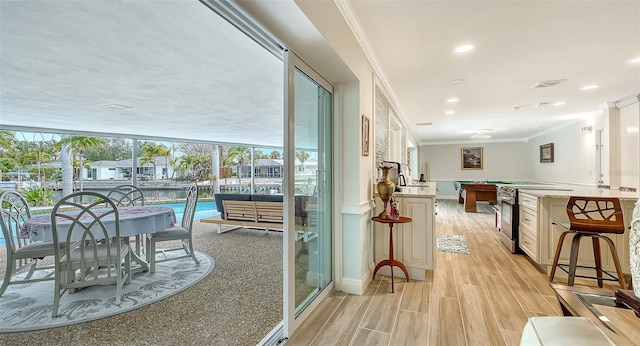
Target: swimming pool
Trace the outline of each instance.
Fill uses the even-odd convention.
[[[220,212],[217,211],[215,201],[213,200],[206,200],[202,201],[198,201],[196,208],[196,212],[193,220],[199,220],[203,218],[211,217],[220,215]],[[175,210],[177,221],[181,222],[183,214],[184,208],[185,203],[154,203],[154,205],[158,205],[163,206],[170,207]]]
[[[220,212],[217,211],[215,201],[213,200],[203,200],[198,202],[196,206],[196,212],[193,220],[199,220],[203,218],[211,217],[220,215]],[[185,202],[181,203],[154,203],[154,205],[159,205],[163,206],[170,207],[175,210],[176,218],[178,223],[182,221],[183,214]],[[0,234],[0,247],[5,245],[4,239],[2,234]],[[39,216],[38,214],[34,213],[33,216]]]

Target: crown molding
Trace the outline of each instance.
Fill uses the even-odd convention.
[[[624,98],[616,102],[615,105],[618,108],[623,108],[631,105],[640,102],[640,94],[636,95],[632,95]]]
[[[374,88],[375,86],[375,81],[378,81],[382,90],[389,96],[390,105],[395,111],[404,125],[406,130],[410,133],[412,137],[417,138],[405,121],[404,116],[404,112],[393,91],[389,86],[391,85],[381,65],[378,61],[377,57],[362,27],[362,26],[349,1],[339,0],[334,0],[335,4],[360,46],[373,69],[374,73]]]

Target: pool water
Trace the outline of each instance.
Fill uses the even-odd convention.
[[[220,212],[217,211],[215,201],[211,200],[212,201],[198,201],[196,207],[196,211],[195,215],[194,220],[199,220],[203,218],[211,217],[220,215]],[[162,203],[160,204],[154,204],[157,205],[169,207],[175,210],[176,217],[178,222],[181,222],[183,214],[184,208],[184,203]]]
[[[213,200],[207,200],[203,201],[198,201],[196,208],[196,212],[194,218],[195,221],[199,220],[203,218],[211,217],[220,215],[220,212],[217,211],[215,201]],[[167,203],[163,204],[156,204],[162,206],[171,207],[175,212],[177,221],[179,224],[182,220],[184,208],[185,203]],[[2,234],[0,234],[0,247],[5,245],[4,239]],[[34,213],[34,217],[39,215]]]

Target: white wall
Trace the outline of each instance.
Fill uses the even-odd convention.
[[[529,159],[526,154],[526,142],[505,142],[500,143],[449,144],[439,145],[420,145],[419,157],[421,168],[423,163],[428,162],[430,167],[430,180],[501,180],[524,181],[528,180],[529,176],[527,168]],[[483,147],[483,170],[461,170],[461,149],[465,147]]]
[[[528,141],[526,155],[528,159],[529,180],[541,182],[568,183],[576,184],[595,185],[597,181],[596,162],[595,131],[602,128],[602,115],[590,120],[572,124],[559,128]],[[546,163],[539,163],[540,144],[554,143],[554,162]],[[591,125],[593,129],[592,133],[582,133],[581,128]]]
[[[625,107],[620,107],[619,118],[620,154],[620,186],[633,187],[638,188],[640,184],[640,179],[639,170],[640,166],[638,150],[639,146],[640,110],[640,106],[637,102]]]

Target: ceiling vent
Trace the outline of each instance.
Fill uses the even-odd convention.
[[[531,88],[543,88],[555,86],[560,83],[566,80],[564,79],[559,79],[557,80],[553,80],[539,81],[534,84]]]
[[[539,102],[535,104],[533,104],[521,105],[512,107],[512,110],[516,111],[521,109],[525,107],[530,107],[537,108],[552,105],[556,105],[555,103],[549,102]]]
[[[417,126],[429,126],[434,124],[431,122],[425,122],[423,123],[416,123]]]
[[[107,108],[108,108],[116,110],[127,110],[132,108],[134,107],[113,103],[115,104],[109,104],[104,106]]]

